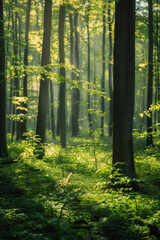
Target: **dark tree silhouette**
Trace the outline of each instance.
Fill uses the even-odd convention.
[[[106,29],[106,15],[105,17],[106,11],[106,5],[105,0],[104,0],[103,13],[103,29],[102,46],[102,77],[101,86],[101,90],[104,94],[105,90],[105,65],[106,67],[105,58],[105,51]],[[104,98],[102,95],[101,100],[101,109],[102,113],[101,120],[101,137],[105,136],[104,135],[104,120],[105,104]]]
[[[5,72],[5,44],[4,33],[4,29],[3,10],[3,0],[0,0],[0,157],[6,157],[7,155],[6,136],[6,120],[5,116],[6,110],[6,91]]]
[[[135,177],[134,157],[133,150],[132,127],[133,123],[134,103],[135,76],[135,0],[121,0],[116,2],[115,17],[115,29],[114,62],[114,82],[113,105],[113,165],[119,162],[123,163],[122,168],[124,174],[130,177]]]
[[[148,0],[149,19],[149,42],[148,59],[149,68],[148,71],[148,84],[147,101],[147,109],[149,110],[150,107],[152,103],[153,89],[153,7],[152,0]],[[147,140],[146,145],[149,146],[153,145],[152,130],[152,113],[153,112],[149,111],[150,113],[150,117],[147,117]]]
[[[49,80],[46,74],[43,74],[41,79],[40,82],[39,102],[38,105],[38,113],[36,131],[36,135],[38,135],[40,139],[40,140],[43,144],[45,140],[46,126],[46,120],[48,108],[48,104]],[[50,63],[50,45],[51,29],[51,25],[52,5],[52,0],[45,0],[44,19],[44,27],[43,40],[42,55],[42,59],[41,66],[46,66]],[[47,67],[45,68],[47,71]]]

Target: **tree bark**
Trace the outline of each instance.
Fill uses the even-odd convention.
[[[3,8],[3,0],[0,0],[0,157],[7,157],[8,154],[7,153],[6,134],[6,120],[5,116],[6,110],[6,90],[5,71],[5,44],[4,31],[4,27]]]
[[[122,163],[122,166],[119,166],[127,176],[131,177],[135,177],[135,173],[134,158],[133,149],[132,128],[133,124],[134,102],[135,76],[135,0],[121,0],[116,2],[115,19],[115,36],[114,43],[115,41],[114,50],[114,82],[113,105],[113,164]]]
[[[39,102],[38,105],[38,113],[36,131],[36,135],[41,139],[41,143],[44,143],[45,141],[46,129],[46,120],[48,108],[48,94],[49,80],[46,74],[43,74],[41,79],[40,82]],[[44,19],[44,27],[43,40],[42,55],[42,59],[41,66],[46,66],[50,63],[50,46],[51,30],[51,26],[52,6],[52,0],[45,0]],[[46,68],[47,71],[47,66]]]
[[[147,109],[149,110],[150,107],[152,103],[153,91],[153,9],[152,0],[148,0],[148,4],[149,18],[149,43],[148,58],[148,62],[149,66],[148,71],[148,83],[147,100]],[[152,128],[152,111],[148,111],[150,112],[150,117],[147,117],[147,140],[146,144],[148,147],[152,145],[153,145]]]
[[[66,121],[65,104],[65,91],[66,87],[65,78],[65,69],[66,68],[62,67],[60,69],[60,91],[59,95],[60,105],[60,143],[62,147],[65,147],[66,145]],[[64,45],[64,33],[65,15],[65,7],[64,5],[60,5],[59,18],[59,50],[60,64],[65,64],[65,60]]]

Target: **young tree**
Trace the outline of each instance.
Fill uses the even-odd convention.
[[[30,12],[31,6],[31,0],[28,0],[27,11],[26,18],[25,35],[25,42],[26,46],[25,44],[24,55],[24,65],[25,67],[28,66],[28,45],[29,29]],[[27,97],[27,73],[25,70],[23,81],[23,96],[26,97]],[[25,118],[21,125],[21,135],[22,139],[25,139],[25,136],[22,135],[26,132],[26,120]],[[23,106],[26,109],[27,107],[27,102],[25,102]],[[25,115],[26,111],[25,109],[24,113]]]
[[[43,144],[45,140],[46,126],[46,120],[48,108],[48,94],[49,80],[46,74],[43,74],[41,79],[40,82],[39,102],[38,105],[38,113],[36,131],[36,135],[38,135],[41,140],[41,141]],[[43,40],[42,55],[42,59],[41,66],[47,66],[50,62],[50,44],[51,30],[51,26],[52,6],[52,0],[45,0],[44,19],[44,27]],[[44,69],[47,70],[47,67]]]
[[[115,41],[114,50],[114,82],[113,105],[113,164],[119,162],[123,163],[122,169],[125,174],[130,177],[135,177],[134,156],[133,151],[132,128],[133,123],[134,101],[135,75],[135,0],[121,0],[116,2],[115,17],[115,36],[114,43]]]
[[[3,10],[3,0],[0,0],[0,157],[6,157],[7,155],[6,135],[6,120],[5,116],[6,110],[6,91],[5,72],[5,44],[4,33],[4,29]]]
[[[149,42],[148,59],[149,68],[148,71],[148,84],[147,101],[147,109],[149,109],[152,103],[153,89],[153,5],[152,0],[148,0],[148,4],[149,18]],[[150,110],[150,117],[147,117],[147,140],[146,145],[149,146],[153,145],[152,130],[152,113]]]
[[[66,87],[65,78],[65,68],[62,66],[60,69],[60,88],[59,95],[60,107],[59,111],[60,117],[60,143],[62,147],[65,147],[66,145],[66,122],[65,105],[65,92]],[[60,4],[59,19],[59,50],[60,64],[65,64],[65,60],[64,45],[64,33],[65,15],[65,7],[63,3],[61,6]]]

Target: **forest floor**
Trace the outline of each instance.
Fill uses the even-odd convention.
[[[114,173],[111,163],[112,155],[111,140],[108,136],[101,140],[97,138],[91,140],[88,135],[77,138],[70,138],[66,148],[62,150],[59,145],[51,143],[45,145],[45,151],[46,153],[42,160],[36,158],[33,152],[34,145],[32,139],[27,142],[10,142],[8,148],[10,159],[8,160],[0,159],[0,240],[8,240],[12,239],[25,240],[53,240],[70,239],[74,240],[78,239],[91,240],[128,240],[149,239],[153,240],[160,239],[160,141],[157,139],[153,148],[145,149],[145,135],[134,133],[135,162],[137,177],[135,181],[123,176],[118,171]]]

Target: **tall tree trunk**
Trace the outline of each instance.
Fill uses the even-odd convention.
[[[15,55],[15,40],[14,42],[15,36],[15,29],[14,25],[15,27],[14,15],[12,11],[12,33],[13,47],[13,51]],[[16,96],[15,89],[15,83],[14,85],[15,79],[13,79],[15,78],[11,79],[11,83],[10,94],[11,99],[13,99],[14,96]],[[12,121],[12,141],[15,134],[15,129],[16,125],[15,121]],[[16,110],[15,105],[13,103],[12,108],[12,112],[14,116],[16,112]],[[16,60],[12,58],[12,65],[14,65],[15,61]],[[12,0],[13,3],[14,0]]]
[[[148,4],[149,18],[149,44],[148,61],[149,66],[148,73],[148,84],[147,101],[147,109],[149,110],[150,107],[152,103],[153,89],[153,7],[152,0],[148,0]],[[147,117],[147,140],[146,145],[149,146],[153,145],[152,128],[152,113],[150,110],[150,117]]]
[[[77,136],[79,133],[79,112],[80,96],[80,92],[79,88],[74,88],[72,92],[72,136]],[[79,41],[77,28],[78,22],[78,14],[77,11],[74,15],[74,19],[75,37],[75,56],[76,68],[79,69]],[[79,81],[79,76],[76,75],[75,77],[76,81],[80,82]]]
[[[40,81],[39,104],[38,102],[38,113],[36,131],[36,135],[38,135],[42,144],[43,143],[45,142],[46,128],[46,120],[48,109],[48,94],[49,80],[46,74],[42,74],[42,77]],[[44,19],[44,29],[43,38],[42,55],[42,59],[41,66],[46,66],[50,63],[50,46],[51,30],[51,26],[52,6],[52,0],[45,0]],[[40,157],[41,157],[44,155],[42,154]],[[47,71],[47,66],[46,68]]]
[[[61,79],[60,86],[60,91],[59,95],[60,105],[60,143],[62,147],[65,147],[66,145],[66,121],[65,104],[65,90],[66,86],[65,79],[65,69],[66,68],[62,67],[60,69],[60,76],[61,74],[60,81]],[[64,5],[60,5],[59,18],[59,50],[60,64],[65,64],[64,43],[64,33],[65,15],[65,7]]]
[[[24,55],[24,66],[27,67],[28,65],[28,45],[29,29],[30,14],[31,4],[31,0],[28,0],[27,11],[26,17],[25,34],[25,42],[26,46],[25,44]],[[27,98],[27,77],[27,73],[25,70],[24,74],[23,83],[23,96],[26,98]],[[21,124],[21,138],[23,139],[27,138],[23,135],[26,131],[26,116],[24,120]],[[24,102],[23,106],[26,110],[24,110],[23,114],[26,115],[27,110],[27,99],[26,100],[26,102]]]
[[[90,110],[91,108],[91,96],[89,90],[90,90],[91,76],[90,61],[90,39],[89,24],[89,10],[88,8],[87,16],[86,16],[87,32],[87,39],[88,55],[88,69],[87,67],[88,73],[88,114],[89,126],[89,130],[92,134],[93,128],[92,115]]]
[[[109,82],[109,94],[110,98],[109,105],[109,136],[112,136],[112,132],[113,118],[113,86],[112,88],[113,82],[112,84],[113,80],[113,69],[112,65],[113,67],[112,60],[113,56],[112,51],[112,28],[110,8],[111,8],[111,0],[109,0],[108,3],[108,19],[109,35],[109,62],[108,66]]]
[[[11,89],[9,93],[8,109],[8,114],[11,114],[12,110],[12,102],[11,97],[12,99],[12,94]],[[8,17],[8,23],[7,30],[9,33],[10,29],[11,13],[11,10],[9,10]],[[9,56],[7,56],[8,52],[9,54],[10,39],[10,38],[7,39],[6,50],[6,54],[8,60]],[[9,118],[7,121],[7,132],[10,133],[11,133],[11,121]],[[12,78],[10,81],[10,90],[12,87]],[[4,61],[6,62],[6,70],[8,67],[8,61]]]
[[[103,30],[102,47],[102,77],[101,86],[101,90],[104,94],[105,90],[105,65],[106,67],[105,60],[105,46],[106,30],[106,16],[105,18],[106,10],[106,4],[105,0],[104,0],[103,13]],[[101,110],[102,114],[101,119],[101,137],[105,136],[104,135],[104,121],[105,105],[104,98],[102,95],[101,100]]]
[[[6,134],[6,120],[5,116],[6,110],[6,91],[5,72],[5,43],[4,32],[4,28],[3,9],[3,0],[0,0],[0,157],[7,157],[7,153]]]
[[[135,0],[121,0],[116,2],[115,19],[115,26],[114,65],[114,82],[113,105],[113,164],[120,163],[124,163],[119,166],[127,176],[131,177],[135,177],[134,157],[133,150],[132,128],[133,124],[134,102],[135,76]]]

